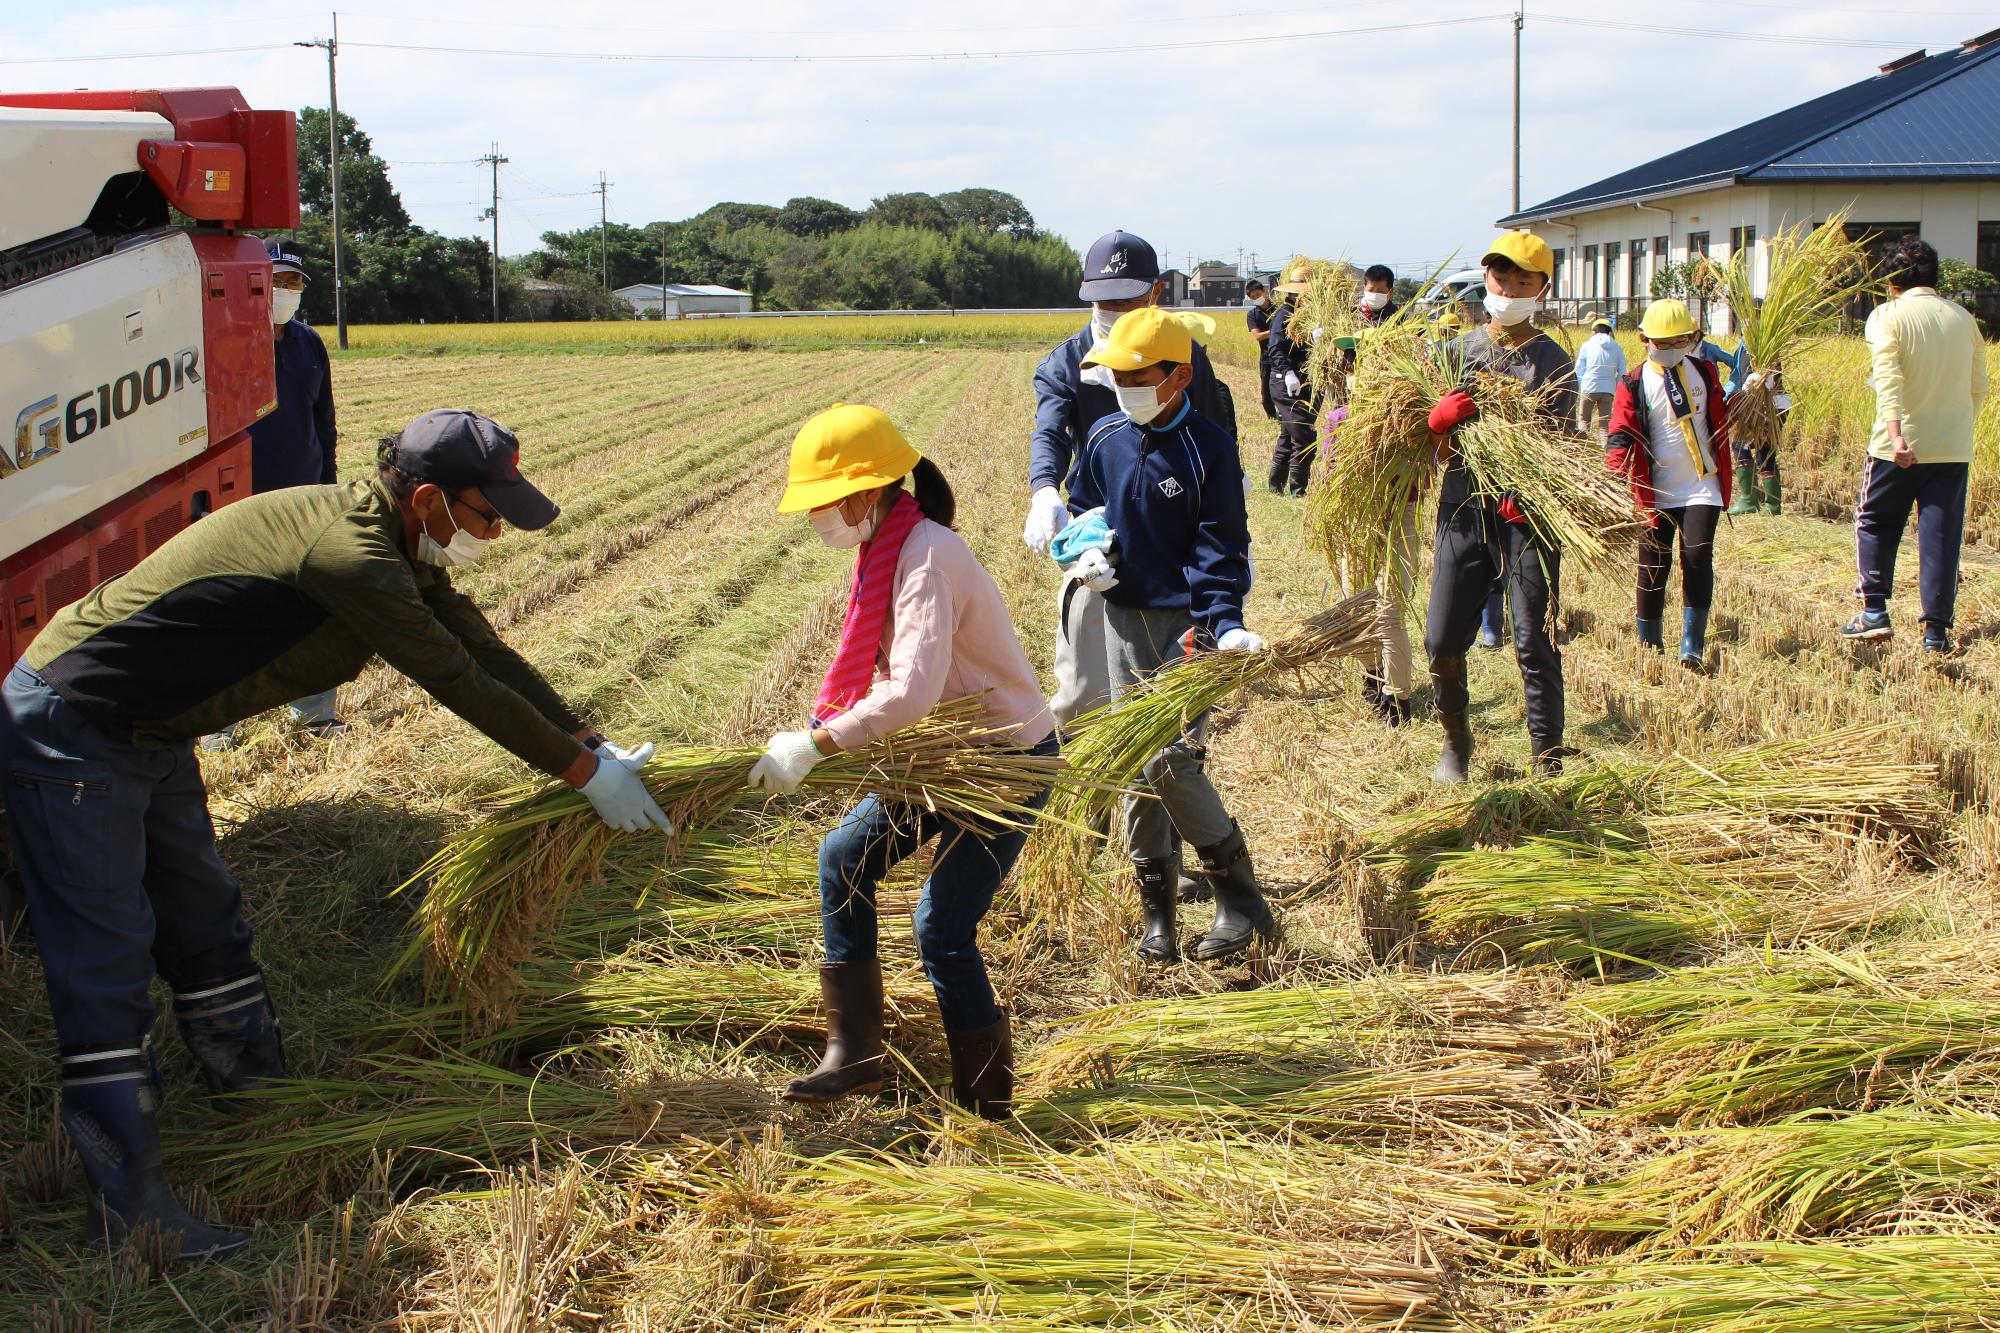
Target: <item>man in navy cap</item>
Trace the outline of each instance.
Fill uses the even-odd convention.
[[[141,1224],[155,1225],[184,1259],[236,1253],[248,1239],[192,1217],[163,1180],[156,1112],[162,1090],[151,1046],[155,971],[171,985],[179,1031],[214,1094],[229,1098],[286,1072],[276,1011],[253,953],[237,884],[219,856],[193,741],[242,718],[353,679],[377,655],[524,762],[579,789],[606,822],[624,831],[673,830],[637,773],[653,747],[622,751],[585,725],[535,668],[502,642],[473,602],[452,587],[447,570],[472,563],[510,526],[538,530],[556,519],[558,508],[519,473],[516,437],[492,420],[461,408],[429,411],[379,447],[376,475],[337,486],[300,486],[251,496],[188,527],[137,565],[57,613],[0,686],[0,777],[7,793],[6,812],[60,1045],[61,1118],[80,1156],[93,1200],[91,1234],[118,1242]]]
[[[274,238],[265,244],[272,268],[271,300],[275,365],[276,408],[249,427],[252,444],[252,491],[258,493],[296,486],[335,483],[336,416],[328,354],[320,335],[297,314],[307,281],[301,253],[288,241]],[[329,735],[344,729],[337,717],[334,689],[291,702],[291,717],[319,735]],[[234,727],[201,738],[204,750],[224,750],[234,743]]]

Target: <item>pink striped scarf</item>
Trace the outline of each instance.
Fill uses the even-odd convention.
[[[888,514],[883,518],[874,536],[858,548],[856,565],[838,647],[815,700],[812,715],[815,726],[848,709],[865,696],[872,685],[876,660],[894,591],[894,576],[906,539],[923,514],[913,495],[900,491]]]

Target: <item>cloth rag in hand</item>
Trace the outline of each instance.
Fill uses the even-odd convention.
[[[1049,552],[1057,564],[1066,567],[1074,562],[1088,550],[1098,550],[1109,556],[1113,552],[1116,532],[1107,525],[1105,511],[1102,507],[1096,507],[1071,519],[1050,543]]]

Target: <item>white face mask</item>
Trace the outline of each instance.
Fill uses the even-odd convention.
[[[425,528],[421,530],[418,555],[421,560],[440,567],[460,567],[472,565],[483,556],[493,539],[476,537],[458,526],[447,507],[446,515],[453,528],[453,533],[448,543],[440,545]]]
[[[1686,347],[1666,348],[1653,344],[1648,351],[1648,359],[1664,370],[1678,365],[1689,353],[1690,348]]]
[[[1167,406],[1160,401],[1158,395],[1159,385],[1113,386],[1120,409],[1137,425],[1144,426],[1157,419]]]
[[[1091,317],[1091,327],[1095,341],[1102,342],[1109,339],[1112,327],[1123,312],[1111,311],[1094,306]]]
[[[1366,291],[1360,296],[1360,304],[1362,308],[1372,312],[1378,312],[1384,309],[1389,303],[1391,298],[1389,293]]]
[[[869,540],[874,534],[876,526],[876,513],[873,505],[860,524],[850,524],[842,516],[838,504],[822,510],[811,511],[809,518],[816,533],[826,545],[834,549],[852,549]]]
[[[1488,292],[1484,298],[1484,308],[1491,319],[1507,327],[1517,326],[1531,317],[1541,301],[1541,295],[1517,297],[1503,296]]]
[[[302,299],[302,291],[274,287],[271,292],[272,321],[274,325],[281,325],[290,321],[296,314]]]

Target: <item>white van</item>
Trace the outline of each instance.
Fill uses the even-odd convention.
[[[1424,309],[1440,314],[1457,305],[1468,291],[1483,297],[1485,290],[1485,277],[1483,268],[1466,268],[1442,276],[1425,292],[1420,303]]]

